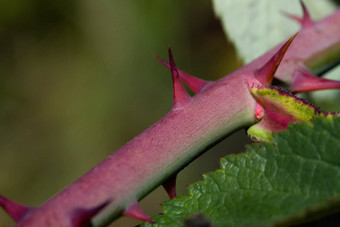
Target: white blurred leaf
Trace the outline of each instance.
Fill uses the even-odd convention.
[[[234,44],[240,57],[247,63],[264,53],[269,49],[290,36],[299,29],[299,25],[290,19],[284,16],[282,12],[298,15],[302,15],[302,11],[301,6],[298,0],[213,0],[214,8],[216,14],[220,19],[226,34]],[[317,19],[321,18],[329,14],[335,10],[335,6],[330,0],[305,0],[304,2],[309,10],[312,18]]]

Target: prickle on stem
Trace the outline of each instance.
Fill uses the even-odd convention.
[[[176,174],[172,176],[165,181],[162,185],[166,191],[170,198],[171,199],[175,198],[176,196],[176,182],[177,174]]]
[[[139,207],[137,202],[133,202],[131,205],[126,208],[123,215],[126,216],[143,221],[151,223],[155,223],[155,221],[153,220],[142,211]]]
[[[212,82],[204,80],[203,80],[192,75],[181,70],[177,68],[178,73],[180,78],[195,94],[199,92],[209,84]],[[157,56],[154,57],[162,64],[170,70],[171,70],[171,67],[169,63],[168,63],[163,59]]]
[[[296,33],[272,56],[268,62],[267,62],[260,68],[254,72],[255,78],[263,85],[269,85],[271,84],[274,77],[275,73],[283,58],[287,50],[297,35],[299,33]]]
[[[173,108],[174,109],[180,108],[186,106],[191,100],[192,99],[185,89],[179,76],[179,74],[173,58],[172,53],[170,47],[169,48],[169,59],[172,77],[173,85],[173,95],[174,99]]]
[[[34,208],[26,206],[23,205],[13,201],[1,195],[0,196],[0,205],[15,222],[17,222],[21,220],[31,209],[35,209]]]
[[[84,209],[80,208],[75,210],[72,215],[72,225],[76,227],[83,227],[89,226],[90,223],[92,218],[98,213],[112,201],[109,200],[91,209]]]
[[[291,85],[291,89],[293,93],[298,93],[314,91],[329,89],[340,89],[340,81],[332,80],[330,80],[318,77],[312,74],[308,69],[304,67],[301,67],[294,71],[293,78]]]
[[[292,19],[301,25],[302,29],[305,28],[309,27],[314,26],[314,22],[311,18],[310,14],[306,6],[303,2],[302,0],[299,0],[301,6],[303,11],[303,16],[301,17],[284,12],[284,16],[285,14],[288,18]]]

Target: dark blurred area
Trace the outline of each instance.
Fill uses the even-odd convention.
[[[29,206],[37,206],[61,190],[117,149],[162,117],[170,110],[172,103],[172,88],[170,72],[153,58],[154,53],[167,59],[167,48],[170,44],[178,67],[192,74],[207,80],[215,80],[241,66],[242,62],[237,59],[233,47],[226,39],[218,20],[214,15],[210,1],[203,0],[191,1],[170,0],[156,1],[147,0],[133,1],[100,0],[96,1],[16,0],[2,0],[0,4],[0,182],[0,193],[11,199]],[[242,130],[221,143],[205,154],[178,175],[178,195],[186,195],[186,185],[201,179],[201,174],[219,168],[219,158],[229,153],[244,151],[244,144],[249,142]],[[147,214],[152,215],[161,212],[160,203],[168,199],[162,188],[158,188],[140,203]],[[126,218],[121,218],[111,226],[134,226],[140,222]],[[1,209],[0,214],[0,227],[14,224]]]

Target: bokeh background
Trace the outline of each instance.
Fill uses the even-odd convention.
[[[167,59],[167,46],[171,45],[176,62],[181,69],[208,80],[215,80],[241,66],[243,62],[237,58],[232,45],[227,41],[218,20],[214,15],[210,1],[204,0],[189,1],[173,0],[154,1],[150,0],[128,1],[106,0],[71,0],[67,1],[47,0],[3,0],[0,4],[0,193],[18,202],[31,206],[37,206],[58,192],[135,136],[162,117],[170,110],[172,103],[172,88],[170,72],[153,58],[155,54]],[[244,131],[240,131],[218,145],[191,164],[178,175],[178,196],[186,195],[186,185],[201,179],[202,174],[218,168],[219,158],[231,152],[243,152],[245,144],[250,142],[246,137]],[[152,215],[161,212],[160,203],[168,199],[166,194],[162,188],[158,188],[141,202],[141,207],[147,214]],[[125,218],[121,218],[110,226],[134,226],[140,222]],[[0,227],[11,226],[14,222],[0,209]]]

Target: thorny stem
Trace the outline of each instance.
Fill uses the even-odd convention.
[[[213,83],[208,83],[191,99],[185,98],[186,102],[181,104],[181,100],[177,100],[176,105],[167,115],[117,151],[61,192],[37,208],[30,208],[18,221],[17,226],[79,226],[84,224],[87,218],[97,214],[92,220],[92,224],[100,226],[107,224],[129,210],[131,215],[136,207],[130,205],[141,199],[167,179],[178,172],[214,144],[239,129],[251,126],[256,122],[256,102],[248,90],[248,84],[259,83],[253,73],[262,67],[282,45],[282,43],[256,60],[225,77]],[[275,77],[289,84],[293,82],[293,74],[302,66],[307,67],[319,67],[329,63],[339,56],[340,50],[340,10],[325,19],[303,28],[293,43],[289,48],[279,67]],[[177,79],[181,71],[176,69],[173,62],[171,70]],[[174,86],[181,86],[180,83],[174,82]]]

